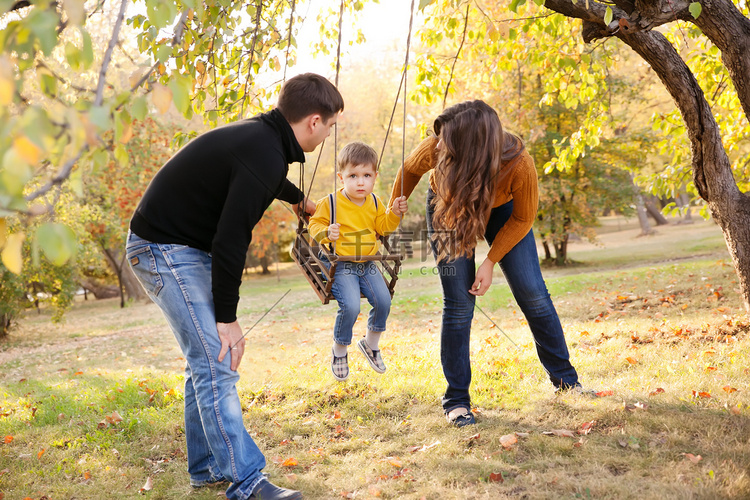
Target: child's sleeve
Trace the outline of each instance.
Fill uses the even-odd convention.
[[[328,230],[330,223],[330,208],[327,196],[317,202],[315,212],[311,217],[308,226],[309,233],[313,238],[321,244],[326,244],[331,242],[328,239]]]
[[[394,214],[391,209],[387,209],[380,199],[380,198],[376,196],[378,201],[377,206],[377,211],[375,219],[375,229],[378,234],[383,236],[387,236],[395,231],[399,226],[401,219],[399,216]]]

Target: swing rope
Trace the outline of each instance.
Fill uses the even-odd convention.
[[[299,222],[296,241],[292,253],[293,258],[304,271],[305,275],[323,303],[327,304],[332,297],[330,291],[333,282],[337,260],[352,260],[348,257],[343,257],[335,255],[335,241],[330,248],[329,261],[332,267],[324,269],[317,257],[316,244],[308,240],[311,236],[307,230],[304,214],[298,213]],[[398,103],[402,86],[404,90],[403,104],[402,157],[401,174],[403,178],[405,155],[406,131],[406,83],[413,23],[415,0],[411,0],[410,17],[405,60],[400,82],[377,167],[380,167]],[[389,290],[393,294],[401,263],[401,255],[392,254],[386,237],[383,241],[385,252],[370,256],[358,256],[363,260],[378,261],[383,269],[390,275],[390,281],[384,274]],[[345,6],[345,0],[341,0],[338,23],[338,39],[336,57],[335,85],[338,89],[340,76],[343,17]],[[325,139],[321,144],[318,156],[309,185],[305,195],[304,164],[300,162],[300,188],[305,197],[305,204],[309,197],[325,144]],[[336,212],[335,207],[337,195],[336,152],[338,148],[338,127],[337,122],[334,126],[334,153],[333,157],[334,169],[334,191],[331,223],[336,223]],[[393,268],[389,264],[388,259],[393,260]],[[400,194],[403,196],[403,183]]]

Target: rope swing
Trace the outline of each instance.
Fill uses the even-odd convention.
[[[377,261],[392,298],[393,297],[402,259],[401,254],[392,252],[388,237],[381,238],[381,249],[377,254],[368,256],[340,256],[335,253],[335,243],[329,247],[319,244],[309,233],[304,214],[300,210],[295,240],[291,253],[293,259],[300,268],[323,304],[327,304],[334,299],[331,291],[338,262],[351,261]],[[401,174],[403,179],[403,166],[405,159],[406,129],[406,86],[411,36],[414,13],[414,0],[411,0],[409,27],[406,44],[406,54],[400,82],[378,162],[378,169],[382,160],[391,127],[402,88],[404,89],[403,112]],[[338,24],[338,38],[335,84],[338,88],[340,68],[340,58],[342,38],[342,25],[344,9],[344,0],[341,0]],[[307,201],[317,171],[325,142],[323,140],[305,199]],[[334,173],[336,169],[336,157],[338,149],[337,125],[334,125]],[[305,193],[304,180],[304,164],[300,163],[300,189]],[[330,268],[323,264],[321,253],[330,263]],[[337,188],[336,175],[334,175],[334,194]],[[333,211],[331,223],[335,223],[335,208]]]

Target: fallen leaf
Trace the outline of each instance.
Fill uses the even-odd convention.
[[[43,449],[37,453],[37,458],[40,459],[44,453],[45,453],[46,449]]]
[[[737,391],[737,389],[733,387],[729,386],[724,386],[722,389],[729,394],[730,394]]]
[[[285,477],[290,483],[295,483],[297,480],[297,475],[293,473],[288,473],[290,474],[286,474]]]
[[[570,437],[575,438],[576,436],[574,432],[569,430],[561,429],[557,429],[559,430],[545,431],[541,434],[548,435],[553,435],[563,437]]]
[[[711,398],[711,397],[710,393],[706,392],[702,392],[692,391],[693,397],[707,398]]]
[[[502,447],[506,449],[510,449],[514,446],[513,445],[517,443],[518,439],[515,434],[509,434],[501,436],[499,440]]]
[[[85,471],[83,475],[84,480],[89,480],[91,477],[91,475],[89,471]]]
[[[528,438],[530,434],[531,433],[525,432],[515,432],[515,435],[520,438]]]
[[[504,482],[504,479],[501,471],[497,473],[490,473],[489,478],[489,482],[498,482],[500,483]]]
[[[635,359],[631,357],[626,357],[626,361],[630,364],[634,365],[638,363],[638,360]]]
[[[621,447],[626,448],[628,445],[627,441],[623,440],[618,440],[618,443]]]
[[[480,436],[480,433],[477,433],[471,436],[466,440],[470,441],[479,440]]]
[[[661,393],[665,393],[665,390],[662,388],[658,388],[654,391],[649,393],[650,396],[653,396]]]
[[[123,419],[116,410],[110,415],[105,417],[106,421],[111,424],[115,424],[123,421]]]
[[[685,453],[684,456],[693,463],[696,464],[702,460],[702,456],[700,455],[694,455],[690,453]]]
[[[389,457],[388,462],[391,465],[397,468],[399,468],[403,467],[401,460],[397,457]]]
[[[6,435],[4,439],[4,443],[7,444],[11,443],[13,440],[14,439],[13,436],[9,435]]]
[[[149,491],[153,489],[152,479],[150,475],[146,481],[144,485],[139,491],[140,492]]]
[[[340,419],[341,417],[340,411],[339,410],[335,410],[333,417],[335,419]]]
[[[294,458],[290,457],[283,461],[281,465],[285,467],[289,467],[296,466],[298,465],[298,461]]]
[[[381,495],[381,490],[374,486],[370,486],[368,489],[368,492],[371,496],[376,497],[380,497]]]
[[[607,390],[605,391],[601,391],[596,393],[597,397],[602,397],[611,396],[615,393],[611,390]]]
[[[584,435],[588,435],[590,433],[593,428],[596,421],[591,420],[593,421],[583,423],[578,431],[578,434]]]

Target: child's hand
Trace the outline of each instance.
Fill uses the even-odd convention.
[[[336,223],[334,224],[329,225],[328,232],[328,239],[331,241],[336,241],[339,237],[339,230],[340,224]]]
[[[395,199],[391,207],[392,211],[395,215],[400,216],[406,213],[408,209],[407,203],[407,199],[404,195]]]

